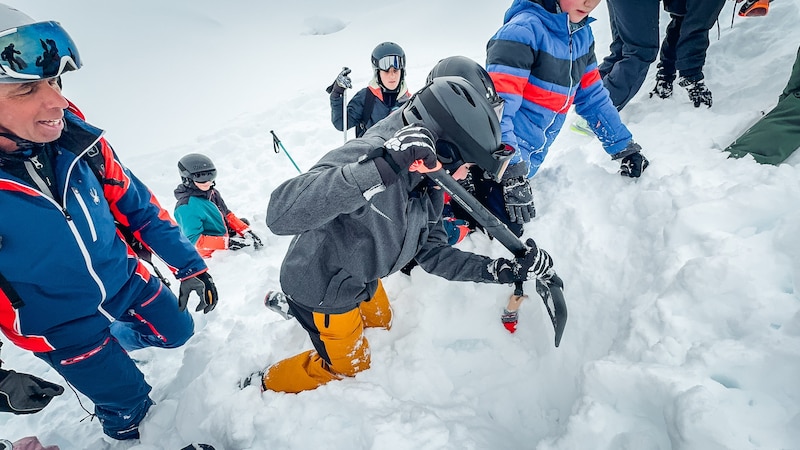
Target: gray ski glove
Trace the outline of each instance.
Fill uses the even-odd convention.
[[[48,405],[52,398],[62,394],[65,389],[61,386],[44,380],[32,375],[0,369],[0,411],[18,414],[30,414],[38,412]]]
[[[352,84],[351,80],[348,75],[352,72],[348,67],[343,67],[341,72],[337,76],[333,83],[325,90],[333,96],[338,97],[342,95],[345,90],[352,88]]]
[[[529,222],[535,215],[535,211],[533,195],[529,180],[523,176],[518,176],[505,179],[502,180],[504,202],[511,222],[522,224]]]
[[[398,179],[398,174],[404,171],[415,171],[424,172],[428,169],[433,170],[440,166],[436,156],[434,143],[435,138],[432,132],[425,127],[413,124],[404,127],[397,131],[393,137],[386,141],[383,147],[383,158],[375,158],[375,163],[384,184],[388,186]]]
[[[189,296],[192,292],[196,292],[201,299],[195,311],[203,310],[205,314],[211,311],[216,307],[218,300],[218,293],[212,278],[207,271],[193,277],[185,279],[181,282],[179,290],[178,306],[180,311],[185,311]]]

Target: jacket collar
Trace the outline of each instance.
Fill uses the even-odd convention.
[[[87,123],[69,110],[64,110],[64,119],[65,125],[64,130],[61,136],[56,142],[57,145],[79,156],[84,151],[95,144],[103,135],[104,131]]]

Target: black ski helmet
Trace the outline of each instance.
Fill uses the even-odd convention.
[[[479,91],[463,77],[446,76],[435,78],[413,96],[402,109],[404,119],[408,124],[419,123],[431,129],[437,136],[437,158],[446,166],[451,164],[474,163],[481,167],[484,171],[499,181],[513,153],[501,144],[501,136],[499,120],[495,112],[483,93]],[[442,146],[440,140],[447,144]]]
[[[371,62],[376,78],[380,84],[379,70],[387,70],[392,67],[401,71],[401,82],[404,78],[405,72],[405,53],[401,47],[396,43],[387,41],[377,45],[372,52],[371,57]]]
[[[183,156],[178,163],[178,167],[182,180],[186,183],[192,181],[202,183],[215,180],[217,172],[213,162],[210,158],[201,154],[194,153]]]
[[[485,92],[486,97],[493,106],[503,103],[503,99],[498,96],[493,82],[486,70],[479,64],[473,60],[464,56],[453,56],[443,59],[438,62],[429,73],[426,82],[429,83],[435,78],[445,76],[458,76],[462,77],[468,81],[480,92]]]

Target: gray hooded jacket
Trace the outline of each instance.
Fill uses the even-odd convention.
[[[267,213],[267,225],[276,235],[296,235],[283,262],[280,275],[282,289],[295,302],[317,312],[339,313],[351,310],[374,294],[379,279],[398,271],[413,259],[427,272],[455,281],[497,282],[490,271],[494,259],[455,249],[447,244],[447,236],[442,224],[443,191],[432,186],[425,177],[417,173],[402,173],[398,181],[385,187],[373,161],[362,161],[367,153],[379,147],[405,125],[401,113],[397,111],[370,128],[365,135],[329,152],[307,172],[285,182],[272,192]]]

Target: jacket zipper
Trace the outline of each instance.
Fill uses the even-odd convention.
[[[89,212],[85,202],[82,197],[78,189],[73,187],[72,190],[86,219],[90,229],[93,243],[97,241],[97,234],[95,226],[91,216]]]

